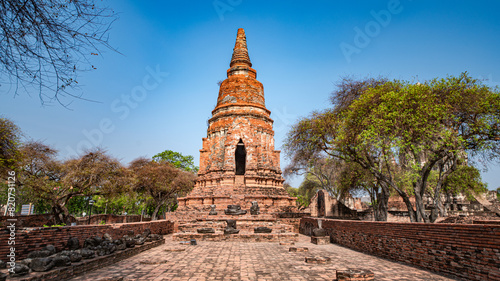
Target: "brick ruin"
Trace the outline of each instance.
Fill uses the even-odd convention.
[[[166,218],[176,222],[174,239],[180,240],[195,239],[218,241],[238,240],[243,241],[293,241],[297,239],[300,216],[297,216],[296,198],[289,196],[283,186],[284,181],[280,167],[280,150],[275,150],[274,141],[273,121],[270,117],[270,112],[265,105],[263,85],[256,79],[257,73],[253,68],[248,53],[245,32],[240,28],[237,33],[236,41],[226,79],[221,83],[217,103],[208,122],[207,137],[203,139],[203,144],[200,153],[200,167],[194,189],[186,197],[178,198],[178,209],[173,213],[166,213]],[[236,220],[237,228],[242,231],[237,234],[225,235],[224,228],[228,225],[227,220]],[[245,214],[236,215],[224,212],[231,205],[239,205]],[[270,228],[272,233],[256,233],[255,228]],[[213,229],[216,233],[197,233],[204,228]],[[257,202],[259,212],[250,213],[252,205]]]
[[[497,191],[489,191],[483,194],[476,194],[473,199],[469,199],[463,194],[452,195],[450,194],[445,194],[441,196],[445,213],[445,217],[439,217],[435,222],[450,223],[474,223],[477,221],[500,221],[500,202],[497,198]],[[366,202],[362,202],[360,198],[355,198],[350,195],[340,200],[331,197],[327,190],[317,190],[317,193],[311,199],[309,206],[304,210],[311,213],[311,217],[325,217],[339,219],[346,219],[363,220],[367,221],[374,220],[373,214],[373,210]],[[388,205],[388,222],[410,222],[407,208],[405,203],[399,195],[394,195],[389,198]],[[430,215],[433,204],[433,199],[426,194],[423,198],[426,212]],[[410,201],[415,207],[415,196],[410,196]]]
[[[270,112],[265,105],[263,85],[256,79],[257,73],[253,68],[248,53],[245,32],[241,27],[237,33],[236,41],[226,79],[221,83],[216,106],[208,123],[207,137],[203,139],[203,145],[200,151],[200,167],[194,190],[187,196],[179,199],[179,211],[207,211],[212,204],[216,205],[218,211],[222,211],[228,204],[239,204],[244,209],[248,209],[253,201],[257,201],[262,213],[272,213],[294,209],[296,198],[290,197],[283,187],[284,180],[281,174],[280,163],[280,150],[275,150],[274,141],[273,121],[270,117]]]

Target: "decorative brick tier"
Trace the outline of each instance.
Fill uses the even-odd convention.
[[[178,198],[179,206],[177,210],[180,211],[204,211],[208,212],[210,209],[210,205],[216,205],[216,211],[221,212],[228,207],[226,205],[240,205],[242,209],[249,209],[253,201],[257,202],[260,208],[260,212],[264,214],[280,213],[285,212],[296,211],[295,205],[296,199],[295,197],[291,197],[287,194],[273,195],[254,195],[244,194],[244,192],[252,192],[255,188],[238,188],[226,193],[233,192],[230,196],[197,195],[197,197],[191,193],[187,197]]]
[[[59,267],[47,272],[33,272],[27,275],[14,278],[9,277],[8,280],[19,281],[28,281],[63,280],[67,280],[90,271],[105,267],[145,251],[163,244],[165,244],[165,239],[146,243],[142,245],[137,245],[133,248],[128,248],[122,251],[118,251],[110,255],[104,256],[99,256],[95,258],[81,261],[82,262],[73,263],[69,266],[63,267]]]
[[[213,234],[187,233],[177,233],[173,235],[173,240],[178,241],[188,241],[192,239],[196,239],[198,241],[213,241],[217,242],[226,241],[251,242],[298,242],[299,234],[295,233],[253,233],[242,231],[239,232],[241,233],[235,234],[226,235],[222,232],[217,232]]]

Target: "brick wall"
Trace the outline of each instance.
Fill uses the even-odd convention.
[[[139,222],[141,221],[141,217],[140,215],[128,215],[126,216],[122,215],[102,214],[98,214],[96,215],[92,215],[90,219],[90,224],[100,224],[104,221],[105,224],[128,223]],[[83,217],[81,218],[77,218],[77,224],[80,225],[84,225],[88,224],[88,217]],[[149,221],[152,219],[143,217],[142,221]]]
[[[332,243],[338,244],[356,250],[381,257],[422,267],[434,271],[453,275],[471,280],[500,280],[500,225],[440,224],[378,222],[351,221],[323,219],[322,227],[326,229]],[[318,226],[317,218],[302,218],[299,231],[303,234],[310,235],[313,228]]]
[[[143,222],[108,225],[92,225],[72,226],[58,227],[24,228],[16,229],[15,244],[15,248],[16,260],[20,260],[27,257],[28,253],[35,250],[39,250],[49,244],[54,245],[58,251],[62,250],[70,237],[77,237],[80,242],[80,246],[83,246],[84,239],[98,235],[102,237],[103,233],[108,233],[115,239],[120,238],[130,230],[133,230],[135,234],[141,234],[145,229],[149,228],[153,234],[158,234],[165,235],[173,232],[173,225],[172,221],[160,220],[159,221]],[[10,247],[7,242],[11,232],[6,228],[0,229],[0,259],[7,261],[6,255],[10,252]]]
[[[40,214],[36,215],[22,215],[24,216],[19,215],[14,217],[6,216],[0,216],[0,227],[4,229],[7,224],[8,226],[7,219],[13,219],[13,218],[17,220],[16,225],[16,226],[20,228],[23,227],[41,227],[44,225],[51,225],[55,224],[53,218],[55,217],[51,214]],[[75,222],[75,219],[72,217],[70,218],[71,222]]]
[[[54,216],[51,214],[38,214],[36,215],[21,215],[13,217],[17,220],[16,226],[20,228],[27,227],[41,227],[44,225],[55,225]],[[103,220],[107,224],[120,223],[124,223],[141,222],[141,216],[139,215],[129,215],[125,216],[121,215],[103,214],[97,214],[91,216],[90,224],[100,224]],[[79,225],[84,225],[88,224],[88,217],[76,218],[70,216],[70,222],[75,222]],[[3,228],[7,225],[7,219],[13,219],[9,216],[0,216],[0,227]],[[149,221],[152,219],[143,217],[142,221]]]

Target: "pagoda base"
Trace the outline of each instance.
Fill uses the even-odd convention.
[[[211,205],[216,205],[216,212],[224,212],[228,205],[240,205],[241,209],[245,210],[249,210],[252,205],[252,202],[256,201],[260,209],[260,213],[267,214],[285,212],[292,212],[296,211],[296,197],[277,195],[272,196],[266,195],[239,195],[225,196],[221,195],[217,196],[212,195],[202,196],[204,195],[194,196],[185,196],[187,197],[178,198],[178,211],[198,211],[202,212],[206,210],[207,214],[210,211]]]

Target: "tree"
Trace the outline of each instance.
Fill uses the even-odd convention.
[[[304,181],[313,181],[318,188],[327,190],[330,194],[338,200],[343,199],[348,192],[348,190],[344,189],[342,185],[339,186],[338,177],[342,168],[341,160],[333,158],[318,153],[311,155],[304,151],[294,151],[294,153],[290,155],[292,159],[289,165],[285,168],[284,173],[285,177],[293,175],[306,175]]]
[[[345,187],[342,188],[355,192],[357,191],[369,195],[374,214],[375,221],[387,221],[387,204],[388,200],[391,195],[390,190],[383,182],[381,182],[368,171],[355,162],[349,162],[342,165],[342,170],[339,176],[339,184]]]
[[[0,172],[2,175],[2,179],[7,176],[7,171],[12,170],[17,170],[17,164],[20,158],[20,154],[19,147],[21,143],[21,131],[13,122],[6,118],[0,118]]]
[[[97,195],[106,195],[119,193],[122,187],[127,184],[127,175],[126,171],[117,160],[109,156],[103,151],[99,149],[90,151],[78,158],[71,159],[63,163],[59,161],[55,158],[57,151],[46,145],[39,142],[28,142],[22,146],[23,158],[21,176],[21,184],[33,194],[33,198],[39,198],[50,205],[53,213],[56,224],[65,223],[70,224],[70,214],[68,208],[68,203],[72,198],[82,196],[90,197]]]
[[[42,103],[55,101],[66,106],[69,102],[61,100],[61,96],[81,97],[70,93],[66,90],[77,85],[77,73],[85,70],[96,69],[89,58],[101,54],[101,48],[113,49],[108,42],[108,32],[112,23],[117,19],[117,15],[111,9],[97,5],[94,1],[48,0],[0,0],[0,83],[9,85],[14,88],[16,95],[21,87],[28,93],[33,87],[38,93]]]
[[[94,196],[93,200],[95,201],[94,206],[95,213],[117,214],[118,215],[124,214],[125,212],[130,215],[133,214],[140,215],[142,211],[146,208],[147,198],[134,191],[133,189],[129,189],[124,192],[120,194],[109,196]]]
[[[199,167],[195,166],[194,163],[194,157],[190,155],[186,156],[185,156],[178,152],[175,152],[170,150],[166,150],[153,156],[153,160],[157,162],[160,162],[165,161],[169,163],[170,163],[177,168],[179,168],[189,172],[192,172],[197,173],[199,169]]]
[[[390,189],[394,189],[403,199],[408,209],[411,221],[431,221],[424,210],[423,197],[428,189],[428,179],[434,169],[441,169],[440,181],[445,182],[447,177],[454,171],[458,159],[464,153],[473,157],[481,157],[486,161],[498,159],[500,148],[500,97],[499,92],[491,89],[464,73],[459,76],[432,80],[423,84],[395,81],[377,83],[372,80],[359,81],[343,80],[339,91],[335,92],[332,99],[335,103],[333,108],[304,119],[294,126],[288,137],[287,146],[288,151],[300,150],[319,151],[348,162],[353,162],[371,173],[380,185],[384,194],[390,194]],[[442,184],[434,186],[433,194],[439,194]],[[415,195],[415,210],[408,198]]]
[[[299,159],[299,163],[303,161],[302,159],[313,159],[315,155],[323,153],[334,159],[342,162],[342,165],[352,165],[353,162],[363,169],[367,170],[368,168],[364,163],[365,158],[375,165],[380,165],[380,170],[385,163],[380,158],[381,152],[371,145],[361,146],[357,146],[347,140],[346,134],[349,133],[347,124],[350,108],[368,89],[384,85],[388,80],[384,78],[375,79],[371,78],[360,80],[355,80],[351,78],[343,78],[338,85],[338,90],[333,93],[331,99],[334,107],[323,112],[313,112],[310,117],[301,119],[289,132],[284,146],[285,152],[288,156]],[[390,186],[379,178],[375,176],[377,184],[376,186],[381,188],[380,197],[381,200],[377,200],[378,210],[376,220],[384,221],[387,220],[387,206],[390,193]],[[349,186],[354,187],[356,181],[352,182],[344,182]]]
[[[134,185],[134,190],[145,194],[151,198],[155,204],[155,208],[152,215],[152,220],[156,220],[158,212],[161,208],[169,203],[173,205],[177,196],[181,196],[191,190],[194,186],[195,175],[193,173],[177,168],[169,162],[165,161],[154,161],[144,158],[139,158],[131,162],[130,167],[135,176]]]

